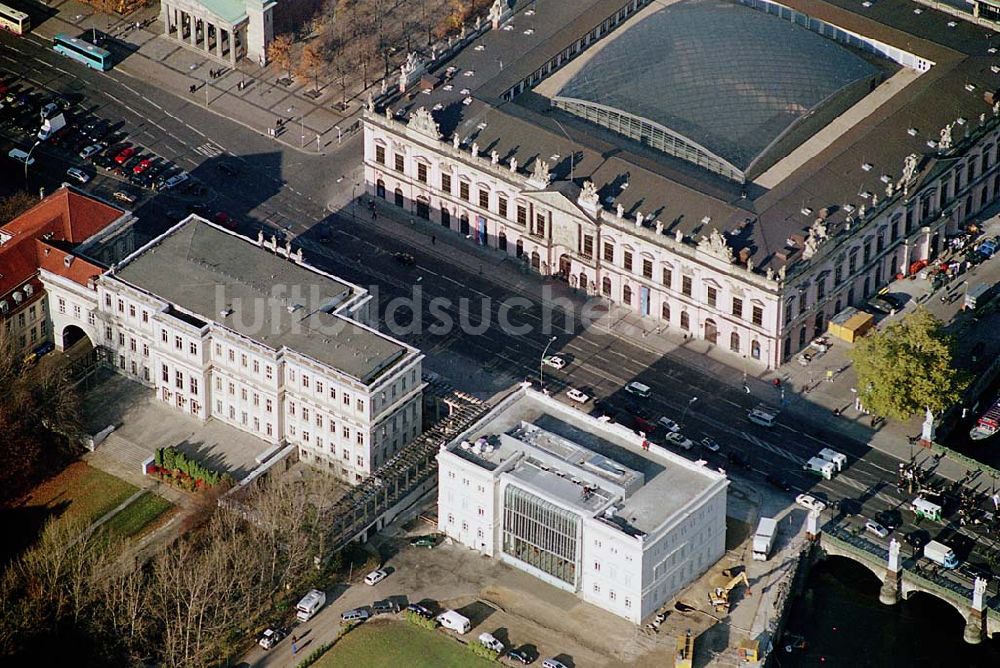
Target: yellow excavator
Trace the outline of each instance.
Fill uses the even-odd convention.
[[[675,664],[675,668],[692,668],[694,640],[691,630],[687,630],[685,634],[677,638],[676,647]]]
[[[730,602],[729,598],[732,591],[741,581],[747,589],[747,596],[752,595],[749,582],[745,572],[746,571],[742,571],[734,577],[723,587],[718,587],[709,593],[710,604],[714,606],[717,613],[728,614],[730,607]]]

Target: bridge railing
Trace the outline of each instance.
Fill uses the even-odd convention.
[[[945,586],[912,570],[904,570],[904,577],[916,583],[943,598],[950,598],[959,597],[971,603],[972,593],[971,589],[966,588],[957,583],[949,582],[952,586],[951,587]]]
[[[869,560],[876,560],[885,567],[888,557],[888,551],[861,538],[853,536],[840,527],[828,527],[821,535],[824,542],[831,542],[841,549]],[[856,539],[848,541],[848,537]],[[843,536],[836,534],[844,534]]]

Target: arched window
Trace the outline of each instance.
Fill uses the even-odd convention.
[[[668,302],[664,301],[661,307],[661,316],[664,321],[669,324],[670,320],[670,306]]]
[[[520,258],[523,257],[524,251],[523,242],[520,238],[516,243],[516,257]]]
[[[680,327],[687,332],[690,328],[689,316],[686,311],[682,311],[680,315]]]
[[[732,332],[730,338],[730,347],[731,351],[736,352],[740,352],[740,337],[738,333]]]
[[[379,179],[376,184],[376,195],[380,198],[385,199],[386,195],[386,191],[385,184],[383,180]]]
[[[538,251],[533,251],[531,254],[531,265],[536,271],[540,271],[540,257]]]
[[[585,272],[581,272],[579,276],[579,284],[578,286],[580,290],[587,291],[589,283],[588,277]]]
[[[604,277],[602,280],[602,294],[606,297],[610,297],[612,290],[612,283],[610,277]]]
[[[786,361],[791,357],[792,351],[791,352],[792,344],[792,340],[789,334],[784,341],[783,359]]]
[[[397,187],[394,192],[394,202],[397,207],[404,207],[404,198],[403,193],[401,189]]]
[[[807,333],[806,326],[802,325],[800,329],[799,338],[799,346],[800,348],[804,346],[807,338]]]
[[[822,335],[824,329],[825,321],[824,323],[825,318],[824,313],[821,311],[817,313],[815,323],[814,337],[818,337]]]
[[[470,234],[470,229],[468,215],[464,213],[460,216],[460,233],[467,236]]]
[[[443,227],[450,228],[450,224],[451,216],[450,211],[446,208],[442,208],[441,213],[441,224]]]
[[[624,284],[622,291],[622,299],[625,304],[631,305],[632,292],[630,287],[628,284]]]
[[[429,200],[424,196],[419,196],[416,201],[416,212],[418,217],[425,220],[430,220],[430,213]]]
[[[507,238],[504,230],[500,230],[498,237],[498,246],[499,250],[503,251],[507,251]]]
[[[754,359],[759,360],[761,356],[761,350],[759,342],[757,340],[753,340],[751,346],[751,357]]]

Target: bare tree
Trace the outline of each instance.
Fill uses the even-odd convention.
[[[5,224],[38,203],[38,199],[24,190],[19,190],[6,197],[0,199],[0,225]]]

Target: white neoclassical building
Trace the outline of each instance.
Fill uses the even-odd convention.
[[[443,533],[478,553],[495,558],[637,624],[655,612],[708,569],[725,553],[727,477],[649,443],[620,425],[600,421],[531,388],[522,388],[508,397],[438,453],[438,527]]]
[[[365,176],[370,195],[518,259],[542,274],[560,277],[581,291],[609,299],[670,328],[773,369],[822,333],[836,313],[863,303],[896,276],[907,276],[940,256],[951,236],[993,203],[1000,192],[1000,108],[986,39],[970,25],[948,26],[949,16],[926,9],[920,21],[941,29],[914,40],[903,23],[890,30],[864,16],[851,14],[822,2],[680,0],[670,3],[586,1],[573,6],[573,18],[541,8],[524,9],[501,21],[443,66],[429,61],[421,81],[365,112]]]
[[[165,37],[215,60],[235,67],[241,59],[246,58],[263,66],[267,61],[267,49],[273,38],[273,12],[277,0],[162,0],[159,16],[163,24]]]
[[[57,344],[84,335],[108,352],[109,362],[124,376],[155,389],[159,400],[197,418],[219,420],[276,445],[296,444],[302,459],[331,471],[350,482],[360,481],[420,433],[422,417],[421,352],[378,332],[371,325],[371,296],[363,289],[315,269],[297,252],[261,237],[255,242],[192,216],[106,270],[90,263],[91,271],[64,272],[61,268],[78,261],[69,256],[38,272],[48,294],[51,324]]]

